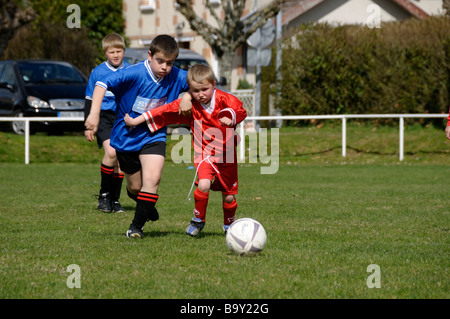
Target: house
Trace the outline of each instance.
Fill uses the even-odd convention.
[[[294,29],[303,23],[314,22],[326,22],[334,24],[361,24],[370,27],[379,27],[381,22],[390,21],[399,21],[414,17],[422,19],[432,15],[443,14],[443,0],[288,0],[282,7],[282,13],[283,37],[291,36]],[[192,50],[202,55],[213,67],[216,73],[218,72],[217,60],[209,46],[196,32],[192,31],[183,15],[176,10],[176,0],[123,0],[123,11],[125,22],[125,33],[130,41],[130,48],[146,48],[154,37],[160,34],[168,34],[173,36],[178,40],[180,47]],[[239,80],[245,77],[248,82],[255,83],[255,67],[249,67],[245,65],[247,59],[243,55],[244,50],[237,50],[233,63],[231,86],[232,90],[236,88]],[[195,10],[207,23],[215,24],[215,20],[205,5],[205,0],[191,0]],[[256,7],[260,9],[268,5],[272,0],[247,0],[244,15],[248,14]],[[220,0],[209,0],[216,5],[220,5]]]

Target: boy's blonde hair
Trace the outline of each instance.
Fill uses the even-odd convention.
[[[194,65],[188,70],[187,79],[187,81],[189,85],[193,82],[201,83],[205,80],[212,84],[214,84],[215,80],[215,76],[211,66],[199,63]]]
[[[124,50],[126,49],[125,42],[123,37],[116,33],[112,33],[105,36],[102,41],[102,47],[104,54],[108,49],[113,48],[120,48]]]

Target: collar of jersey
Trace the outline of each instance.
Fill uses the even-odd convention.
[[[122,61],[122,64],[120,66],[116,68],[110,64],[109,63],[108,61],[105,61],[106,66],[111,70],[115,72],[116,71],[119,69],[120,69],[124,67],[124,63]]]
[[[152,71],[148,62],[148,60],[145,60],[144,65],[145,63],[145,67],[146,67],[149,74],[153,81],[158,84],[162,81],[163,78],[159,78],[154,75]]]
[[[210,102],[207,104],[200,103],[203,108],[211,115],[214,110],[215,106],[215,96],[216,90],[214,90],[213,94],[212,94]]]

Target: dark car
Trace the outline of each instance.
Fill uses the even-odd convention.
[[[208,64],[206,60],[199,54],[193,51],[183,48],[179,48],[179,54],[174,64],[177,67],[186,70],[191,66],[197,63]],[[131,64],[134,64],[148,58],[148,49],[140,48],[139,49],[127,48],[125,52],[124,60]]]
[[[46,60],[13,60],[8,61],[0,61],[0,117],[10,116],[19,117],[84,117],[84,104],[87,79],[75,66],[67,62]],[[54,130],[61,131],[65,129],[75,129],[83,130],[83,122],[60,122],[51,121],[42,123],[31,122],[32,131],[41,130],[49,131]],[[17,134],[24,134],[24,122],[18,121],[12,121],[11,128]]]

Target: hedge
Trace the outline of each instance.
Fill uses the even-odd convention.
[[[326,114],[426,113],[447,113],[449,109],[450,97],[450,17],[431,17],[423,20],[411,19],[401,22],[383,23],[381,27],[371,29],[366,26],[333,26],[326,24],[302,25],[296,36],[283,43],[282,70],[282,83],[276,83],[273,65],[263,73],[263,81],[272,83],[282,95],[277,104],[285,115]]]

